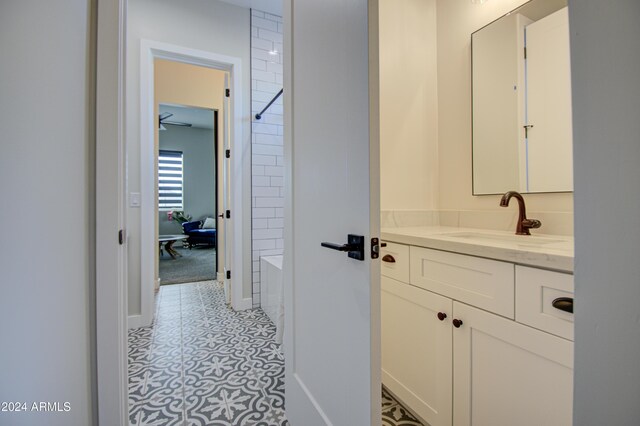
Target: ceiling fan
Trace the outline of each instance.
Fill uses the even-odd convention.
[[[184,122],[172,121],[170,121],[166,120],[174,115],[175,114],[166,112],[164,113],[160,113],[158,122],[159,124],[159,130],[166,130],[165,126],[163,125],[168,125],[186,127],[192,127],[192,124]]]

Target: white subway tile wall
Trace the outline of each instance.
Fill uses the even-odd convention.
[[[283,173],[283,108],[282,95],[263,115],[259,121],[254,118],[282,88],[283,78],[282,52],[283,46],[283,18],[254,9],[251,13],[251,49],[252,111],[253,120],[252,133],[252,250],[253,307],[260,307],[260,256],[283,255]]]

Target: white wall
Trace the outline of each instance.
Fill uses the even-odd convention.
[[[92,382],[95,354],[94,344],[95,236],[93,89],[94,76],[90,7],[93,2],[85,0],[60,0],[52,7],[44,7],[41,1],[7,0],[0,3],[0,125],[2,129],[0,164],[0,178],[3,182],[0,221],[4,243],[0,245],[0,342],[0,401],[25,401],[30,405],[35,401],[70,403],[71,411],[59,413],[0,413],[0,424],[16,426],[26,425],[81,426],[93,424],[95,390]]]
[[[471,171],[471,73],[470,34],[480,28],[524,3],[524,0],[513,0],[491,1],[481,5],[461,0],[438,0],[437,5],[438,126],[439,176],[439,208],[443,210],[476,210],[493,211],[502,215],[499,205],[499,196],[472,196]],[[528,212],[558,212],[571,213],[573,209],[573,194],[535,194],[525,195]],[[570,215],[559,215],[564,220]],[[547,229],[555,224],[549,223]]]
[[[382,210],[429,210],[437,208],[438,180],[438,161],[436,51],[436,0],[407,0],[400,2],[392,0],[380,0],[380,110],[381,168],[380,173]]]
[[[255,120],[255,115],[261,111],[283,87],[283,26],[281,17],[252,9],[251,25],[252,39],[251,43],[252,115],[254,121],[252,127],[252,222],[253,306],[259,306],[261,287],[260,256],[278,255],[282,254],[284,245],[283,234],[284,227],[283,218],[284,196],[283,191],[284,158],[283,149],[283,94],[276,100],[262,116],[260,120]]]
[[[282,16],[283,12],[283,4],[282,0],[220,0],[222,1],[239,6],[250,9],[254,9],[262,11],[278,16]]]
[[[499,208],[499,196],[472,196],[471,135],[471,33],[522,4],[524,0],[491,1],[481,5],[461,0],[394,1],[380,0],[380,114],[381,150],[381,204],[383,226],[444,225],[509,230],[514,229],[517,216],[516,207]],[[537,233],[573,235],[573,194],[531,194],[525,196],[530,216],[542,220],[543,226]]]
[[[636,0],[614,0],[607,2],[592,2],[572,0],[568,3],[571,31],[574,132],[576,143],[574,147],[576,239],[575,290],[577,303],[575,318],[575,356],[574,425],[579,426],[619,426],[640,424],[640,266],[637,258],[640,251],[640,227],[637,220],[640,207],[640,145],[639,141],[640,129],[640,51],[637,46],[640,35],[640,3]]]
[[[242,62],[243,104],[245,123],[243,130],[243,139],[249,146],[250,130],[250,10],[234,6],[214,0],[189,0],[181,2],[166,0],[130,0],[128,4],[127,55],[126,140],[127,146],[127,192],[140,192],[139,119],[139,84],[140,38],[241,58]],[[128,244],[129,315],[137,315],[140,311],[140,209],[128,208],[127,223],[129,239]],[[237,151],[233,155],[242,155],[244,168],[243,229],[250,229],[251,214],[250,185],[250,153]],[[251,297],[251,262],[245,262],[243,273],[244,278],[243,289],[244,297]],[[250,259],[251,254],[250,233],[246,232],[243,236],[243,259]]]

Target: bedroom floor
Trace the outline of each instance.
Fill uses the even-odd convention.
[[[191,249],[183,248],[178,241],[173,248],[181,255],[174,259],[165,251],[159,258],[159,276],[161,280],[161,285],[198,282],[199,281],[216,280],[216,249],[212,246],[196,246]]]
[[[165,426],[217,425],[224,426],[259,425],[275,426],[288,425],[284,412],[284,361],[279,344],[275,343],[275,327],[261,309],[236,312],[225,306],[222,284],[214,281],[199,282],[161,287],[156,300],[156,312],[154,324],[150,327],[129,330],[128,338],[129,416],[131,425],[161,425]],[[387,426],[406,426],[421,425],[402,405],[383,390],[382,397],[382,425]]]

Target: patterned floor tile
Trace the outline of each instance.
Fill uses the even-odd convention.
[[[237,425],[245,423],[247,419],[253,419],[256,423],[264,418],[270,407],[269,403],[262,395],[260,391],[253,390],[243,384],[226,383],[222,385],[217,385],[206,389],[206,394],[196,391],[189,392],[186,398],[188,419],[197,419],[204,425],[216,424],[223,425]]]
[[[285,415],[284,374],[284,360],[280,345],[274,342],[275,327],[261,309],[235,312],[226,305],[221,284],[213,281],[195,283],[163,286],[156,298],[156,315],[152,326],[130,330],[128,335],[130,424],[136,426],[158,425],[163,426],[202,426],[206,425],[233,426],[288,426]],[[383,388],[382,395],[382,425],[387,426],[421,426],[420,422]]]
[[[382,426],[423,426],[423,424],[414,416],[398,401],[383,387],[382,390]]]
[[[235,312],[226,305],[221,284],[212,281],[162,287],[156,299],[156,314],[153,326],[129,331],[129,361],[130,421],[132,425],[228,425],[274,426],[288,424],[284,415],[284,363],[280,348],[274,341],[275,328],[262,310]]]

